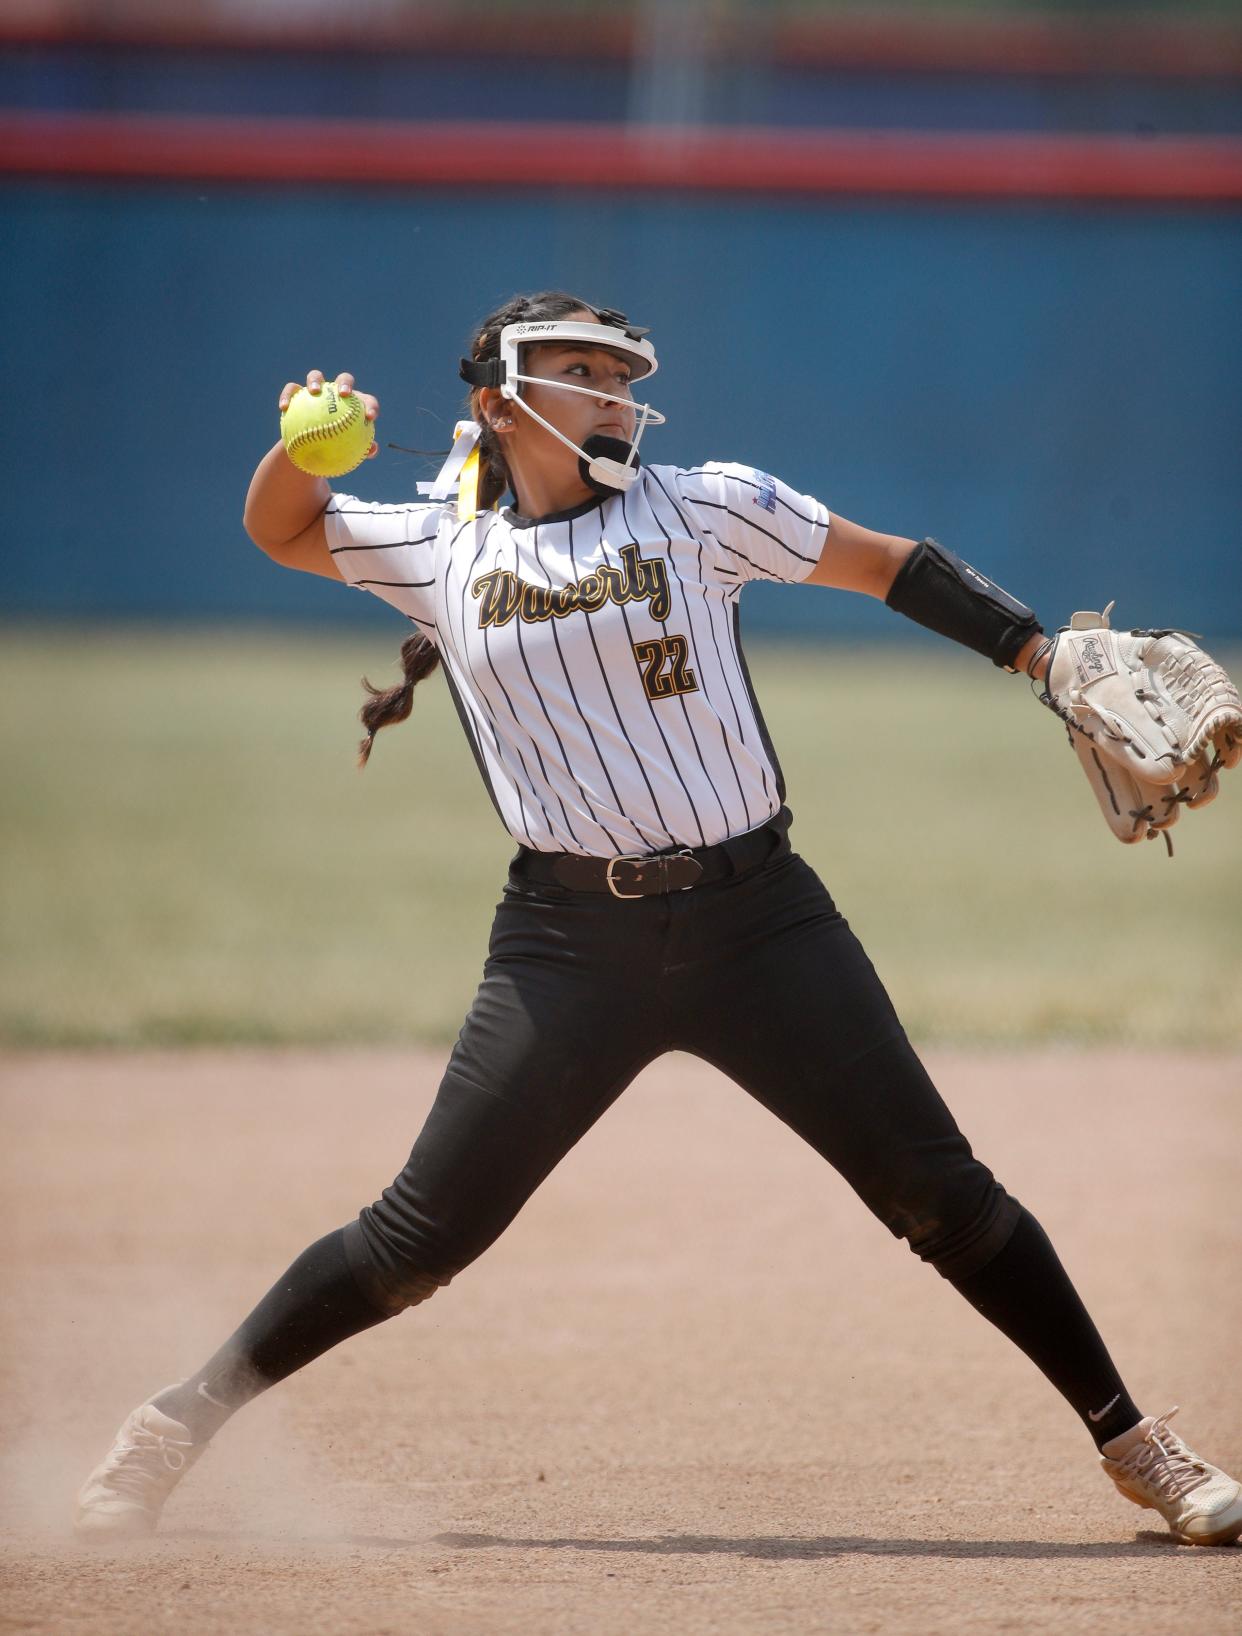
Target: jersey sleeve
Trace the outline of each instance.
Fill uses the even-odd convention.
[[[380,597],[418,623],[435,640],[435,591],[436,541],[446,509],[441,505],[369,502],[349,495],[333,493],[324,515],[326,539],[332,558],[346,583]]]
[[[720,582],[732,584],[759,579],[790,583],[803,581],[821,558],[831,513],[815,498],[801,494],[777,478],[758,469],[734,463],[713,462],[677,473],[677,486],[682,498],[700,519]]]

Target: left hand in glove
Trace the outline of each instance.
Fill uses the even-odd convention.
[[[1218,792],[1218,771],[1242,763],[1242,699],[1226,672],[1186,634],[1171,630],[1113,631],[1108,623],[1111,604],[1103,613],[1079,612],[1053,637],[1042,701],[1061,717],[1107,822],[1120,841],[1131,843],[1166,832],[1177,819],[1181,805],[1196,808],[1210,803]]]

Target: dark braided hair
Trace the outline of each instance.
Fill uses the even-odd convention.
[[[360,719],[367,733],[359,745],[359,766],[364,767],[369,759],[376,732],[382,727],[403,721],[411,714],[415,686],[433,672],[439,664],[439,654],[433,643],[420,632],[405,638],[400,651],[403,679],[401,684],[386,690],[375,687],[365,676],[361,680],[364,688],[370,696],[360,710]]]
[[[433,643],[419,632],[404,640],[400,653],[404,681],[388,690],[377,688],[364,676],[362,684],[369,696],[359,714],[366,733],[359,746],[359,766],[366,766],[377,732],[383,727],[406,720],[411,715],[414,688],[437,668],[440,656]],[[501,330],[510,323],[560,320],[577,311],[597,311],[592,304],[563,291],[546,291],[531,295],[516,295],[482,321],[475,331],[471,344],[471,358],[480,362],[498,358]],[[478,501],[479,511],[493,509],[512,485],[499,440],[481,412],[479,387],[469,393],[469,413],[480,425],[480,473]]]

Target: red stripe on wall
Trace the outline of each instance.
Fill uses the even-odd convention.
[[[541,187],[809,195],[896,195],[962,198],[1036,198],[1235,202],[1242,199],[1242,138],[912,133],[573,124],[317,121],[121,115],[66,115],[0,113],[0,172],[14,175],[200,182]]]

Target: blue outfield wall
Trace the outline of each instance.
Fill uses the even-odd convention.
[[[92,43],[7,44],[0,38],[0,107],[111,109],[227,117],[260,116],[451,120],[467,118],[624,121],[661,94],[642,61],[487,52],[485,40],[467,56],[410,48],[259,52],[216,45],[141,47]],[[679,93],[694,100],[681,116],[700,122],[892,129],[1117,131],[1225,133],[1242,130],[1242,106],[1234,60],[1226,56],[1219,74],[1186,76],[1110,71],[1105,60],[1092,73],[980,72],[772,62],[760,51],[712,60],[699,75],[691,68],[675,79]]]
[[[934,533],[1036,606],[1048,624],[1116,597],[1125,623],[1178,623],[1213,637],[1242,635],[1242,214],[1222,209],[785,201],[588,195],[57,185],[26,183],[3,188],[5,373],[31,418],[4,440],[8,496],[3,602],[10,618],[242,617],[400,621],[365,595],[274,568],[246,540],[239,521],[250,472],[277,434],[276,395],[285,378],[348,368],[382,400],[381,439],[430,449],[445,446],[461,403],[455,365],[473,320],[514,290],[560,285],[625,309],[653,329],[662,362],[649,394],[670,423],[648,434],[649,459],[689,464],[717,456],[762,465],[864,524],[913,536]],[[904,623],[864,598],[817,590],[753,588],[746,595],[747,629],[896,635]],[[435,463],[389,452],[341,485],[373,499],[404,499]]]

